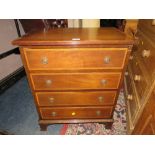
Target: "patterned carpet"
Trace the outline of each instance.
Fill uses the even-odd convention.
[[[76,124],[68,124],[63,125],[63,126],[60,132],[61,135],[122,135],[126,134],[126,118],[125,103],[123,91],[121,91],[119,97],[114,113],[114,122],[111,129],[106,129],[104,124],[94,123]]]

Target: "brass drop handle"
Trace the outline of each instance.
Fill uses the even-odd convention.
[[[133,100],[133,95],[129,94],[127,97],[128,100]]]
[[[46,85],[51,85],[52,84],[52,80],[46,80]]]
[[[44,64],[48,64],[48,58],[46,57],[42,57],[41,61],[43,65]]]
[[[135,75],[134,78],[135,81],[140,81],[141,80],[141,76],[139,75]]]
[[[49,98],[50,103],[53,103],[54,102],[54,98],[52,97]]]
[[[133,60],[133,56],[132,54],[129,58],[129,60]]]
[[[101,81],[102,86],[103,85],[107,84],[107,80],[103,79]]]
[[[129,74],[129,72],[127,70],[125,73],[125,76],[128,76]]]
[[[98,99],[101,104],[103,101],[103,96],[99,96]]]
[[[145,44],[144,43],[141,39],[141,45]]]
[[[97,116],[100,116],[101,115],[101,111],[99,110],[97,110],[96,113]]]
[[[71,115],[74,116],[77,114],[74,112],[72,112]]]
[[[56,112],[52,112],[52,116],[55,117],[57,113]]]
[[[104,57],[104,62],[105,64],[109,64],[111,59],[109,58],[111,57],[108,56]]]
[[[142,53],[142,57],[147,58],[149,57],[151,53],[150,50],[143,50]]]

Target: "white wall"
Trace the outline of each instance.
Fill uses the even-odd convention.
[[[93,27],[91,28],[96,27],[94,28],[100,27],[100,19],[68,19],[68,27],[72,28],[85,27],[83,28]],[[83,25],[80,25],[81,24]]]
[[[87,28],[89,27],[96,28],[100,27],[100,19],[82,19],[82,27]]]
[[[10,50],[14,48],[15,48],[15,46],[11,44],[11,41],[16,38],[18,37],[15,25],[14,20],[10,19],[4,20],[6,19],[0,19],[0,54]]]
[[[14,21],[13,19],[0,19],[0,54],[1,54],[15,48],[17,47],[11,44],[11,43],[14,39],[18,38],[18,36]],[[0,60],[0,80],[4,78],[8,75],[12,73],[18,69],[23,66],[20,56],[21,55],[12,54]],[[21,29],[21,31],[23,35],[23,30]],[[21,27],[21,25],[20,24],[20,29]]]
[[[80,27],[80,19],[68,19],[68,27],[71,28],[76,28]]]

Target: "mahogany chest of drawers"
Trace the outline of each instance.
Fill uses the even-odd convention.
[[[23,36],[23,37],[13,41],[13,44],[19,45],[22,59],[27,75],[30,86],[33,94],[39,117],[39,124],[42,130],[46,130],[47,126],[48,125],[56,123],[73,123],[96,122],[102,122],[109,123],[113,122],[113,113],[121,86],[125,69],[132,46],[133,40],[122,32],[114,28],[66,28],[62,29],[52,29]]]

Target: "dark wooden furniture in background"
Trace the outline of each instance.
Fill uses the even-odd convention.
[[[71,28],[63,29],[51,29],[46,31],[42,31],[28,35],[14,41],[12,44],[19,45],[22,58],[26,71],[29,82],[35,101],[39,117],[39,123],[42,130],[46,130],[47,125],[57,123],[71,123],[94,122],[106,122],[113,123],[113,112],[116,104],[123,79],[125,70],[133,43],[133,39],[117,29],[113,28]]]
[[[48,30],[46,29],[53,28],[66,28],[68,27],[68,23],[67,19],[19,19],[20,22],[25,32],[26,33],[30,33],[45,29]]]
[[[155,87],[155,26],[152,25],[152,20],[139,20],[137,32],[135,36],[137,43],[133,48],[132,54],[131,54],[127,72],[126,71],[125,78],[125,86],[127,103],[128,129],[128,134],[155,134],[155,97],[154,93]]]
[[[100,27],[115,27],[122,31],[124,31],[126,23],[126,20],[124,19],[100,19]]]

